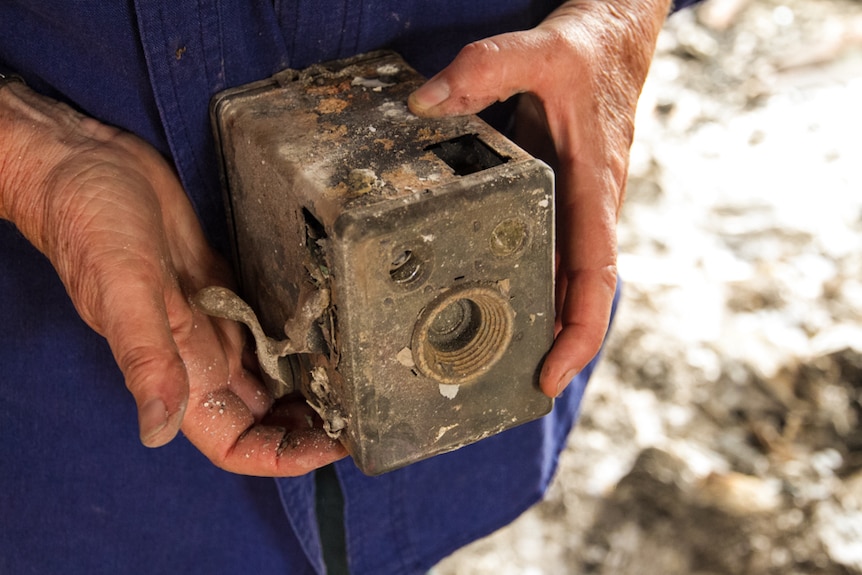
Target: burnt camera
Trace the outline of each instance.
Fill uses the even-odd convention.
[[[425,120],[408,112],[407,97],[424,80],[395,53],[378,52],[298,70],[286,70],[269,79],[226,91],[214,97],[211,111],[221,162],[237,274],[246,306],[242,316],[255,332],[262,366],[276,396],[299,390],[319,413],[331,435],[339,437],[363,472],[374,475],[465,445],[549,413],[553,403],[538,388],[539,368],[553,341],[553,277],[554,207],[552,171],[475,116]]]

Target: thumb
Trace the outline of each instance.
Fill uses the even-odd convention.
[[[531,91],[541,73],[540,59],[535,57],[543,42],[541,30],[531,30],[522,32],[509,33],[474,42],[464,47],[451,64],[410,95],[408,104],[412,112],[420,116],[433,117],[477,113],[496,101],[503,101],[516,94]]]
[[[158,447],[171,441],[179,431],[188,401],[189,383],[186,369],[175,342],[165,304],[176,297],[171,297],[172,288],[167,286],[164,293],[149,281],[135,281],[127,276],[122,289],[115,292],[119,297],[111,298],[112,293],[105,299],[115,299],[101,308],[105,311],[103,334],[109,343],[118,365],[123,373],[127,387],[134,397],[137,405],[141,442],[148,447]]]

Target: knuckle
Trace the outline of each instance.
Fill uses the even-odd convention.
[[[484,92],[495,92],[499,90],[501,79],[497,58],[501,52],[500,46],[492,39],[485,39],[470,43],[463,48],[460,55],[465,73],[462,88],[473,86]]]
[[[120,368],[125,375],[127,388],[136,397],[149,388],[170,381],[181,381],[185,376],[185,371],[181,359],[175,350],[165,349],[149,344],[139,344],[117,351],[117,362]]]
[[[487,38],[468,43],[462,50],[462,54],[466,57],[476,59],[484,59],[495,56],[501,52],[501,46],[494,38]]]

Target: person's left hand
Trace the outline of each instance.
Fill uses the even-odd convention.
[[[599,351],[607,330],[617,281],[616,225],[624,195],[636,105],[654,52],[656,39],[670,7],[670,0],[572,0],[564,4],[533,30],[498,35],[466,46],[452,63],[410,96],[410,109],[419,116],[438,116],[477,113],[494,102],[522,93],[521,118],[537,118],[551,141],[552,158],[545,158],[556,168],[558,213],[556,340],[542,367],[541,388],[548,396],[557,396]]]

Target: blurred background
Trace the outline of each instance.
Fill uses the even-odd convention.
[[[862,3],[858,0],[709,0],[698,8],[674,15],[667,23],[640,105],[626,205],[620,225],[620,270],[625,286],[623,302],[611,336],[548,497],[511,526],[448,558],[434,575],[515,575],[570,574],[629,575],[862,574],[862,143]]]

